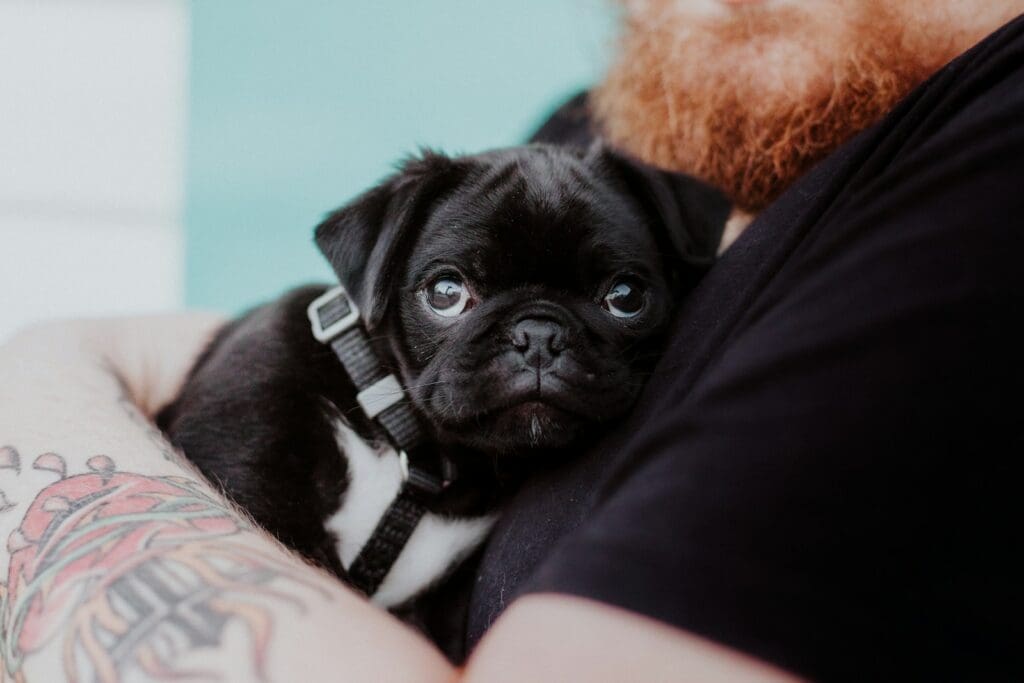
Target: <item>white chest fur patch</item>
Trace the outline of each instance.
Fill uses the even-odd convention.
[[[335,425],[336,438],[340,448],[347,458],[349,482],[338,511],[327,520],[326,527],[338,537],[337,550],[343,567],[349,568],[401,487],[402,481],[401,465],[397,453],[391,448],[374,449],[339,419]],[[421,520],[378,590],[370,599],[385,608],[399,605],[423,590],[443,576],[452,565],[462,559],[483,541],[495,520],[495,515],[467,518],[457,518],[428,513]]]

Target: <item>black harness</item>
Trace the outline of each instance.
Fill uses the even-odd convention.
[[[357,400],[364,413],[381,427],[391,445],[398,454],[402,469],[402,486],[363,547],[347,570],[351,584],[369,597],[375,593],[397,559],[427,509],[427,504],[449,485],[455,476],[451,461],[438,455],[431,447],[404,390],[395,376],[388,373],[380,362],[363,327],[358,308],[341,286],[329,290],[310,304],[307,310],[315,339],[331,347],[358,391]]]

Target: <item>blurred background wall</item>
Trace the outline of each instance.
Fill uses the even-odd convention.
[[[311,243],[312,229],[325,212],[345,202],[387,173],[395,161],[422,145],[457,153],[519,143],[558,102],[597,79],[605,66],[615,19],[609,0],[520,0],[510,3],[463,0],[406,0],[376,3],[347,0],[0,0],[0,337],[26,322],[52,316],[114,314],[195,306],[235,312],[301,282],[329,279],[330,273]]]
[[[179,307],[184,294],[184,232],[181,220],[184,198],[188,52],[188,11],[181,0],[0,0],[0,337],[29,322],[50,317],[128,313]]]

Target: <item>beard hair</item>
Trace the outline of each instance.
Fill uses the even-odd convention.
[[[812,15],[793,6],[735,8],[726,15],[699,17],[681,10],[678,0],[636,0],[629,5],[618,57],[604,81],[591,96],[591,105],[601,133],[613,144],[656,166],[692,175],[720,188],[739,208],[753,213],[765,207],[810,167],[855,134],[876,122],[911,90],[951,57],[946,41],[932,42],[908,29],[887,3],[879,0],[853,0],[818,6]]]

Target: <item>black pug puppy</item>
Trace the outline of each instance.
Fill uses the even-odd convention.
[[[359,311],[374,354],[406,390],[402,397],[423,427],[427,449],[448,466],[436,491],[417,502],[424,508],[410,519],[398,515],[406,535],[379,528],[409,476],[408,465],[374,417],[357,401],[358,387],[330,346],[313,339],[306,309],[325,289],[306,286],[227,324],[199,359],[178,398],[161,412],[157,421],[188,459],[281,541],[346,580],[365,546],[392,545],[392,562],[377,567],[377,580],[361,587],[377,603],[393,609],[407,603],[440,580],[486,536],[503,499],[530,470],[564,456],[627,410],[654,364],[672,308],[712,259],[729,207],[719,195],[690,180],[653,172],[595,145],[588,150],[535,145],[455,158],[428,152],[403,164],[397,173],[331,215],[316,230],[316,241]]]

